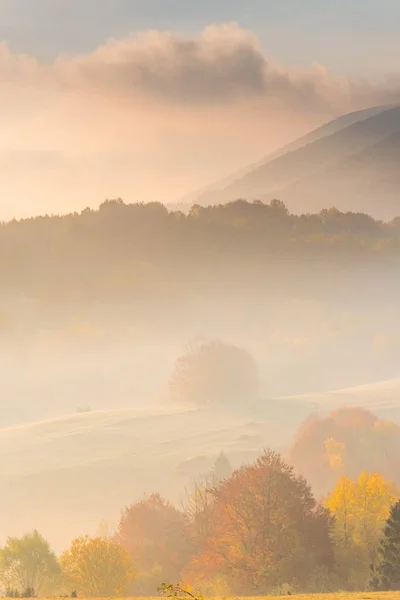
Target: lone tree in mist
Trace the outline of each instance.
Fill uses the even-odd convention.
[[[242,348],[219,341],[204,342],[189,346],[184,354],[177,360],[169,382],[170,397],[177,403],[199,406],[207,406],[238,405],[255,397],[258,391],[259,381],[257,364],[249,352]]]
[[[390,515],[384,528],[376,562],[371,568],[369,587],[372,591],[396,591],[400,590],[400,500],[391,507]]]

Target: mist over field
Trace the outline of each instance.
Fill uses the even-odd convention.
[[[151,597],[162,591],[167,598],[240,597],[400,590],[400,82],[397,63],[400,8],[391,0],[382,0],[379,11],[371,2],[323,6],[309,0],[289,8],[283,3],[225,0],[190,5],[182,0],[88,1],[0,0],[0,488],[0,597]]]
[[[155,491],[180,506],[187,488],[210,470],[222,450],[235,467],[254,459],[268,446],[289,456],[295,433],[305,419],[345,407],[364,407],[383,419],[399,420],[398,367],[400,348],[398,249],[400,240],[397,219],[384,224],[365,215],[331,210],[308,216],[291,215],[282,202],[256,203],[241,201],[209,208],[194,206],[187,215],[158,204],[130,205],[119,200],[104,202],[99,209],[57,217],[44,217],[2,224],[0,234],[4,254],[14,257],[2,264],[3,296],[1,319],[2,389],[0,444],[3,492],[0,504],[9,517],[2,525],[2,538],[37,527],[57,549],[65,548],[72,536],[86,533],[95,534],[102,518],[116,523],[121,508]],[[314,488],[325,492],[324,482],[317,477]]]

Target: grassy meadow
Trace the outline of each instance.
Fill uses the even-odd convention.
[[[356,593],[342,592],[327,594],[321,593],[292,595],[292,599],[307,600],[400,600],[400,591],[398,592],[364,592]],[[287,596],[257,596],[251,597],[225,596],[223,597],[213,597],[213,600],[262,600],[268,598],[272,598],[276,600],[287,598]],[[139,599],[141,600],[160,600],[160,597],[154,596],[156,597],[145,597]],[[126,599],[127,600],[139,600],[135,597]],[[111,600],[108,597],[108,599],[95,599],[97,600]],[[58,599],[50,599],[53,600],[60,600]],[[88,599],[81,599],[84,600],[90,600]]]
[[[327,594],[325,593],[292,595],[292,599],[307,600],[400,600],[400,592],[363,592],[357,593],[339,592]],[[289,597],[287,596],[264,596],[242,597],[235,596],[221,597],[213,597],[213,600],[263,600],[269,598],[277,600]],[[156,597],[146,597],[139,600],[160,600]],[[138,600],[133,597],[128,600]],[[97,599],[100,600],[107,600],[105,599]]]

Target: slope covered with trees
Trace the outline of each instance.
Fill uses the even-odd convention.
[[[157,291],[167,299],[174,286],[185,286],[188,290],[208,279],[217,278],[222,269],[228,278],[245,274],[242,269],[249,270],[244,281],[249,282],[278,261],[283,267],[294,260],[298,263],[311,260],[323,266],[327,260],[337,265],[356,264],[397,264],[400,241],[400,225],[397,218],[386,224],[361,213],[343,213],[333,208],[316,214],[292,215],[281,201],[275,200],[268,204],[240,200],[224,205],[204,207],[194,205],[188,215],[169,211],[161,204],[124,204],[120,199],[103,203],[97,211],[88,209],[79,214],[40,217],[5,223],[0,226],[1,270],[2,292],[7,295],[20,294],[43,301],[57,299],[66,304],[88,299],[96,292],[108,298],[141,297]]]
[[[135,316],[135,320],[161,319],[163,329],[175,318],[193,308],[193,304],[212,295],[216,301],[239,291],[250,299],[255,293],[272,298],[290,288],[303,296],[306,290],[317,298],[335,290],[336,296],[354,274],[359,279],[365,266],[377,277],[385,277],[388,271],[399,267],[400,222],[397,218],[388,223],[376,221],[366,214],[344,213],[332,208],[316,214],[292,215],[282,202],[275,200],[268,204],[241,200],[225,205],[205,207],[193,206],[188,215],[169,211],[162,204],[127,204],[116,200],[103,203],[97,211],[88,209],[79,214],[39,217],[0,225],[0,269],[2,302],[0,328],[2,340],[18,332],[18,323],[13,316],[12,306],[23,308],[25,332],[38,327],[51,330],[60,325],[60,313],[65,322],[81,314],[83,318],[106,318],[105,306],[119,307],[114,320]],[[387,278],[386,285],[392,281],[390,292],[398,294],[394,280]],[[96,333],[88,327],[86,331],[71,333]]]

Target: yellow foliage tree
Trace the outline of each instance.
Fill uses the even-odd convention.
[[[389,516],[391,507],[398,498],[398,493],[394,485],[387,481],[378,473],[370,474],[363,472],[359,477],[357,482],[355,503],[357,508],[357,513],[356,526],[354,534],[355,541],[369,550],[370,554],[375,551],[380,540],[382,530]]]
[[[80,595],[87,597],[101,597],[124,596],[134,578],[134,569],[129,554],[119,545],[110,540],[99,537],[91,538],[84,536],[74,540],[70,548],[60,557],[64,583]]]
[[[332,470],[338,472],[343,473],[345,470],[345,462],[346,446],[343,442],[338,442],[335,438],[331,437],[324,441],[325,448],[329,461],[330,466]]]
[[[336,558],[342,575],[352,589],[364,589],[369,573],[370,564],[374,561],[382,530],[389,515],[391,507],[398,497],[399,493],[393,484],[385,479],[378,473],[370,474],[364,471],[360,475],[356,481],[343,476],[338,481],[336,486],[327,498],[325,504],[335,518],[331,534],[335,545]]]
[[[327,507],[335,518],[334,528],[332,532],[332,536],[336,545],[342,547],[346,547],[353,541],[354,527],[354,505],[356,482],[342,475],[338,481],[336,486],[327,499],[325,503]]]

